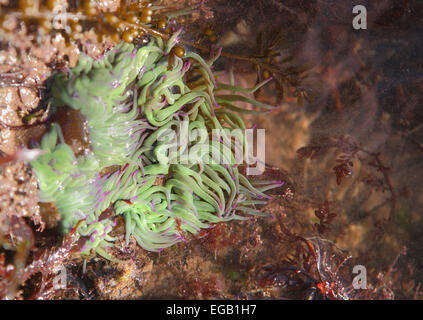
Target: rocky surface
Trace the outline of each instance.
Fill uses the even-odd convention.
[[[169,298],[192,299],[299,298],[320,297],[315,283],[283,267],[304,268],[317,280],[321,276],[310,259],[310,252],[337,257],[319,267],[335,270],[345,256],[352,256],[339,271],[348,283],[353,265],[360,264],[367,266],[370,288],[367,295],[350,297],[374,299],[405,298],[422,298],[419,285],[423,280],[421,252],[422,206],[422,132],[419,87],[419,66],[413,49],[418,47],[414,21],[419,9],[413,1],[407,1],[410,11],[401,11],[395,1],[383,1],[371,8],[375,12],[368,35],[353,32],[349,21],[350,7],[331,5],[327,2],[277,1],[235,1],[229,6],[226,1],[210,0],[192,16],[184,16],[180,21],[187,24],[186,40],[195,39],[205,26],[212,27],[225,51],[251,55],[258,54],[257,32],[272,27],[290,28],[296,20],[307,30],[294,47],[297,62],[310,58],[317,72],[304,86],[317,92],[317,99],[300,107],[294,91],[288,89],[282,102],[276,99],[281,93],[271,84],[259,96],[264,102],[281,104],[281,108],[271,114],[246,117],[248,124],[266,129],[266,162],[279,169],[268,169],[268,174],[281,176],[288,182],[261,211],[270,213],[268,217],[217,225],[200,236],[158,253],[145,252],[133,240],[127,248],[123,244],[124,227],[121,219],[114,232],[120,239],[112,253],[125,262],[118,264],[93,256],[85,260],[76,252],[66,261],[67,289],[51,292],[42,297],[84,299],[162,299]],[[99,44],[94,30],[84,30],[69,47],[61,34],[37,35],[21,26],[16,19],[8,16],[7,27],[0,30],[0,156],[3,161],[0,165],[0,262],[11,265],[21,252],[15,245],[17,240],[29,240],[31,248],[23,260],[27,265],[42,253],[58,246],[62,238],[56,227],[60,218],[52,205],[38,205],[37,200],[37,181],[25,163],[4,160],[14,155],[22,144],[27,146],[41,137],[47,127],[43,123],[48,116],[48,80],[54,70],[65,70],[75,64],[81,51],[96,57],[113,44],[109,39]],[[342,152],[333,149],[319,159],[300,159],[297,153],[298,148],[317,143],[318,137],[348,135],[369,153],[361,153],[353,159],[352,174],[338,185],[333,168]],[[229,70],[234,69],[236,83],[249,87],[255,84],[256,72],[249,60],[221,58],[216,66],[219,79],[230,79]],[[69,128],[68,135],[76,152],[88,147],[75,138],[82,127],[71,124],[82,121],[77,116],[66,113],[59,117]],[[321,207],[328,200],[330,212],[337,213],[327,232],[320,234],[314,225],[320,222],[315,213]],[[33,277],[23,285],[28,292],[40,286],[40,278]],[[113,11],[119,1],[103,1],[100,10]],[[378,152],[386,170],[370,165]],[[0,290],[7,274],[0,265]],[[392,215],[389,225],[380,222]],[[167,5],[173,6],[180,1],[165,1]],[[388,172],[391,191],[383,172]],[[336,281],[326,274],[321,280]],[[22,293],[19,298],[37,297]]]

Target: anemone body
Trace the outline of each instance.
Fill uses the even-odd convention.
[[[115,241],[109,234],[114,225],[114,216],[123,215],[126,225],[126,242],[133,236],[141,247],[155,252],[184,240],[187,234],[195,234],[214,223],[236,219],[244,219],[249,215],[262,215],[253,207],[269,198],[263,191],[276,186],[280,182],[270,182],[257,188],[238,170],[241,163],[236,156],[237,147],[243,150],[250,148],[242,134],[245,125],[235,111],[242,111],[233,104],[237,101],[248,102],[266,110],[273,107],[235,93],[249,90],[231,85],[216,84],[209,65],[197,54],[188,51],[184,58],[169,55],[178,37],[174,36],[166,43],[154,37],[149,44],[137,49],[131,44],[121,43],[97,61],[82,55],[76,67],[67,74],[61,73],[56,76],[52,87],[53,103],[57,108],[68,107],[79,110],[86,119],[91,142],[91,153],[77,157],[63,140],[59,125],[55,123],[40,143],[45,154],[31,163],[39,180],[41,201],[55,203],[62,217],[64,230],[68,230],[81,220],[78,230],[80,237],[87,237],[82,253],[87,253],[93,249],[103,256],[112,259],[104,249]],[[233,136],[238,137],[238,146],[233,146]],[[222,89],[234,94],[218,94]],[[240,130],[231,137],[229,130]],[[111,207],[114,215],[105,215]]]

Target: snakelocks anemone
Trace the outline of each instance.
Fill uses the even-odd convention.
[[[39,180],[40,202],[54,202],[62,218],[61,222],[65,232],[80,222],[77,231],[79,238],[85,241],[81,251],[84,255],[93,250],[107,259],[115,260],[106,250],[116,239],[110,235],[117,215],[124,215],[127,243],[132,235],[139,245],[147,250],[158,251],[184,240],[187,234],[195,234],[214,223],[236,219],[246,219],[250,215],[264,215],[253,206],[265,203],[270,197],[264,191],[280,186],[284,182],[251,180],[239,170],[245,161],[239,158],[239,149],[248,159],[252,147],[244,134],[245,124],[237,112],[259,112],[240,108],[233,103],[239,101],[250,103],[267,112],[274,107],[239,94],[241,92],[255,92],[263,83],[252,89],[217,83],[208,63],[194,52],[186,52],[182,58],[171,52],[178,38],[178,32],[167,41],[153,37],[147,45],[138,48],[122,42],[96,61],[82,54],[76,67],[67,73],[56,74],[52,88],[52,104],[57,108],[69,107],[78,110],[86,118],[91,144],[90,152],[77,157],[65,142],[59,125],[55,122],[40,143],[45,154],[30,163]]]

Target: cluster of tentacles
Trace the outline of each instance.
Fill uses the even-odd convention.
[[[233,104],[238,101],[249,102],[266,111],[273,107],[236,93],[256,90],[260,85],[250,90],[227,84],[217,84],[209,63],[193,52],[187,52],[183,58],[172,54],[172,49],[180,34],[176,33],[168,42],[153,36],[148,44],[139,48],[127,43],[121,43],[97,60],[81,55],[77,66],[67,74],[61,73],[56,76],[52,88],[52,103],[56,108],[69,107],[80,111],[86,119],[91,143],[91,151],[84,155],[76,157],[70,146],[65,143],[59,126],[56,122],[42,140],[41,145],[44,154],[30,163],[39,180],[40,202],[54,202],[61,216],[64,229],[68,230],[82,220],[78,228],[79,237],[86,240],[81,252],[88,253],[93,249],[106,258],[113,260],[105,248],[112,245],[115,239],[110,234],[115,222],[111,214],[104,214],[112,208],[115,215],[123,215],[126,223],[126,242],[133,236],[141,247],[155,252],[184,240],[187,233],[195,234],[214,223],[236,219],[245,219],[242,213],[249,215],[262,215],[255,207],[270,198],[264,191],[284,184],[279,181],[252,181],[239,171],[244,162],[237,158],[236,148],[244,150],[251,148],[243,134],[244,122],[235,112],[258,112],[241,109]],[[234,145],[234,135],[238,143]]]

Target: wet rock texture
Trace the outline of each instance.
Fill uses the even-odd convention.
[[[1,233],[4,235],[10,233],[12,217],[23,218],[25,217],[30,218],[37,224],[41,224],[41,219],[39,214],[38,197],[38,190],[37,179],[32,173],[31,169],[27,167],[24,163],[17,163],[10,166],[4,167],[0,169],[0,222]]]

